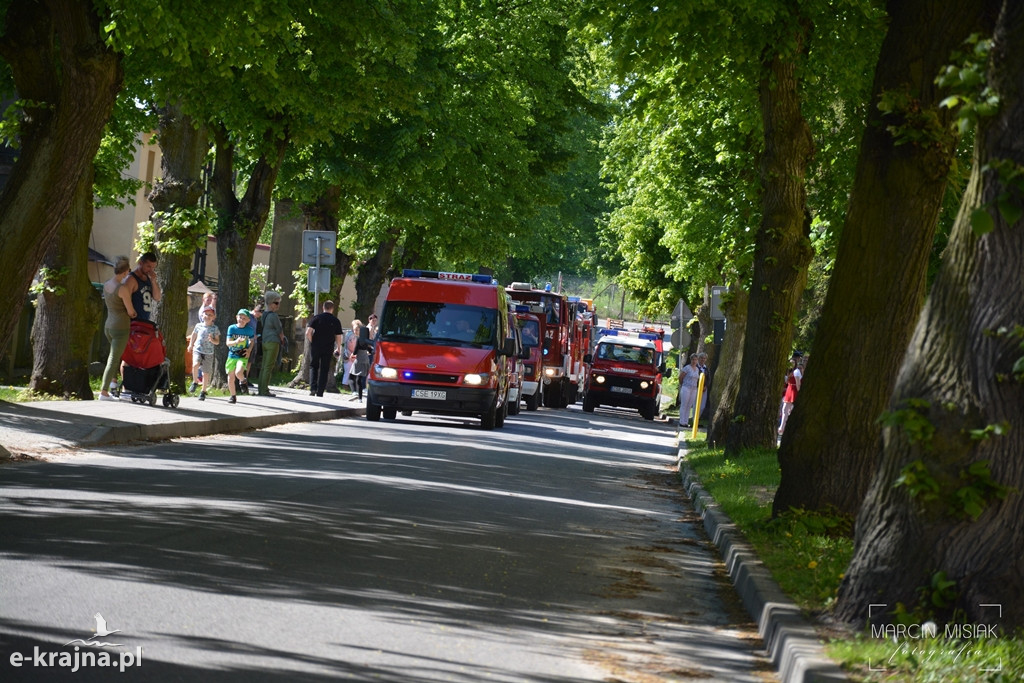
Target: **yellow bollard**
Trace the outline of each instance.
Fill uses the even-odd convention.
[[[694,409],[694,416],[691,437],[692,440],[697,438],[700,409],[704,384],[705,374],[701,373],[699,378],[695,404]]]

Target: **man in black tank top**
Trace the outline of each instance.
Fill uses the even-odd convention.
[[[156,255],[150,251],[141,255],[135,269],[130,272],[124,283],[124,287],[130,299],[132,305],[129,309],[129,314],[132,319],[141,320],[150,320],[156,304],[161,298],[161,292],[155,276],[157,261]]]

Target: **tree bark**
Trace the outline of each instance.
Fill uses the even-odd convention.
[[[44,281],[46,288],[37,296],[35,317],[31,335],[33,350],[33,367],[29,388],[36,392],[84,400],[93,400],[88,373],[92,343],[99,327],[103,309],[102,299],[90,282],[88,271],[88,248],[93,216],[93,175],[91,169],[80,180],[72,195],[74,200],[44,258],[43,265],[48,274]]]
[[[390,229],[372,257],[359,266],[356,278],[357,306],[354,315],[365,323],[374,306],[375,302],[388,271],[391,267],[396,246],[402,230],[396,227]]]
[[[196,209],[204,191],[202,171],[209,145],[208,134],[175,105],[167,105],[159,111],[159,136],[162,154],[161,167],[161,179],[157,182],[149,196],[154,212],[172,213],[177,209]],[[169,249],[160,249],[157,276],[163,298],[158,307],[158,320],[165,338],[170,365],[169,370],[171,391],[183,394],[186,386],[185,357],[186,341],[196,320],[188,320],[188,294],[194,250],[183,250],[179,253]],[[159,217],[152,215],[158,242],[175,236],[165,234],[166,227]]]
[[[732,423],[732,411],[739,389],[749,294],[738,279],[730,285],[730,300],[722,304],[728,322],[712,389],[712,393],[709,399],[714,411],[707,435],[708,443],[713,447],[717,444],[725,443]]]
[[[951,133],[950,110],[938,106],[945,94],[933,83],[941,68],[970,33],[983,30],[989,35],[994,17],[990,0],[950,3],[940,0],[890,1],[890,27],[882,48],[874,80],[871,111],[876,111],[885,93],[907,92],[911,99],[905,110],[870,118],[863,139],[846,221],[838,245],[836,261],[807,370],[779,451],[782,478],[774,503],[775,515],[792,508],[831,509],[856,515],[877,466],[879,417],[886,405],[923,300],[927,265],[957,138]],[[937,130],[920,130],[931,138],[927,144],[908,143],[893,136],[892,127],[922,128],[922,121],[938,121]]]
[[[7,348],[24,304],[25,295],[70,206],[82,175],[90,168],[123,78],[118,56],[105,45],[93,4],[86,0],[13,0],[7,7],[0,53],[8,64],[19,96],[32,103],[20,132],[20,154],[0,198],[0,289],[0,296],[6,303],[0,316],[0,349]]]
[[[775,446],[776,440],[775,421],[779,396],[793,335],[793,323],[807,278],[807,268],[813,255],[809,239],[810,218],[807,212],[805,177],[814,150],[809,128],[801,112],[795,59],[773,54],[768,57],[760,85],[761,108],[764,125],[765,147],[760,170],[763,192],[763,215],[755,240],[754,270],[751,283],[739,388],[724,446],[733,455],[746,448]],[[805,44],[809,27],[794,28],[798,44]]]
[[[253,166],[246,191],[241,199],[236,198],[234,191],[234,147],[225,131],[221,130],[215,134],[217,150],[213,177],[211,183],[213,199],[221,225],[217,234],[218,278],[218,299],[217,324],[223,334],[233,324],[238,310],[249,305],[248,289],[254,252],[263,226],[269,214],[273,190],[287,147],[287,138],[279,138],[269,129],[264,137],[265,152]],[[227,355],[226,345],[217,345],[216,377],[220,385],[224,378],[223,368]]]
[[[974,171],[938,276],[916,328],[896,384],[892,407],[928,420],[924,434],[914,439],[906,421],[883,428],[880,470],[872,482],[858,519],[855,555],[840,590],[837,615],[846,622],[865,622],[870,603],[917,605],[920,586],[930,586],[932,576],[941,571],[957,585],[948,610],[960,610],[972,623],[999,623],[1005,633],[1024,624],[1024,518],[1024,373],[1014,374],[1014,363],[1021,363],[1024,310],[1020,276],[1024,269],[1024,222],[1018,218],[1010,225],[994,206],[1004,192],[1018,212],[1024,203],[1024,188],[1009,186],[988,166],[1009,161],[1019,173],[1024,165],[1024,10],[1023,4],[1006,0],[995,31],[988,83],[1001,100],[998,114],[979,124]],[[895,485],[899,476],[915,461],[939,487],[935,499],[909,496],[907,485]],[[971,228],[971,210],[982,205],[995,219],[995,229],[980,236]],[[976,517],[957,503],[968,489],[981,494],[981,506]],[[892,614],[876,608],[869,613],[876,620],[889,620]],[[987,463],[990,479],[969,468]],[[1001,604],[1001,619],[991,606]]]

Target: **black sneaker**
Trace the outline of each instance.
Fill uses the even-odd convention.
[[[229,401],[228,402],[232,404],[236,403],[236,396],[233,395],[229,397]]]
[[[197,400],[203,401],[206,399],[207,395],[206,391],[202,391],[199,396]]]
[[[198,387],[198,385],[194,380],[190,385],[187,392],[191,394],[195,392]]]

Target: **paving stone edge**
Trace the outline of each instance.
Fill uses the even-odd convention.
[[[782,681],[786,683],[835,683],[850,680],[841,667],[827,656],[813,626],[803,615],[799,607],[785,595],[731,519],[723,513],[714,499],[702,486],[696,474],[685,460],[685,449],[680,447],[677,457],[680,475],[685,489],[702,519],[706,531],[719,550],[725,561],[727,572],[744,605],[758,626],[760,635]]]

